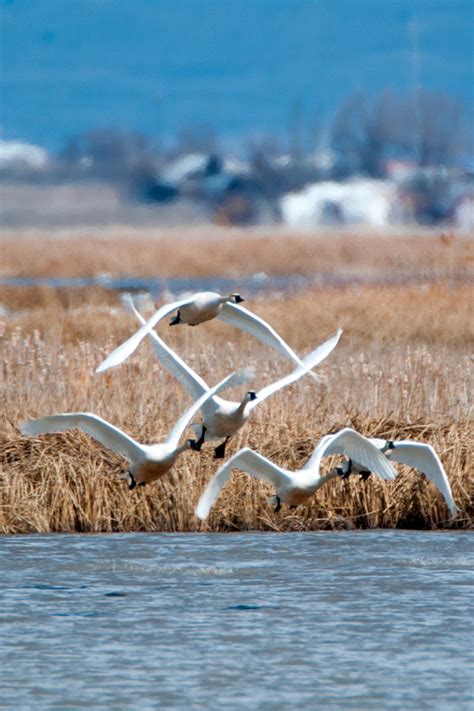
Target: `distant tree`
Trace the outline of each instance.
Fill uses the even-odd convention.
[[[149,139],[139,133],[109,129],[98,129],[71,136],[58,157],[63,165],[71,172],[98,178],[115,181],[127,180],[132,175],[138,172],[146,172],[152,170],[156,155]]]
[[[463,150],[466,144],[464,108],[460,101],[443,92],[431,92],[421,89],[412,99],[411,113],[413,118],[412,129],[413,142],[415,157],[420,166],[452,165]]]
[[[468,144],[464,111],[461,102],[444,93],[421,90],[411,97],[398,97],[389,90],[385,90],[372,101],[365,92],[357,92],[344,101],[334,116],[331,128],[331,146],[336,155],[337,178],[357,173],[379,178],[384,175],[387,158],[394,155],[411,159],[421,166],[453,164],[460,153],[467,150]]]
[[[180,129],[178,133],[176,146],[175,155],[183,155],[193,153],[218,153],[218,141],[216,133],[212,126],[205,124],[197,124],[192,126],[185,126]]]

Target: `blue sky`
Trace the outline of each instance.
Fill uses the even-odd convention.
[[[474,0],[132,0],[0,0],[2,18],[0,96],[2,105],[0,119],[3,138],[19,138],[51,147],[60,146],[68,135],[91,128],[112,126],[143,131],[148,134],[171,136],[183,125],[210,124],[222,135],[239,136],[254,132],[284,132],[295,100],[302,100],[308,123],[315,114],[329,115],[343,98],[359,87],[374,93],[388,86],[402,92],[412,91],[416,82],[428,89],[447,91],[473,105],[474,72],[473,68]]]

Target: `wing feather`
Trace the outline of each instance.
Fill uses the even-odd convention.
[[[144,454],[144,449],[141,445],[122,431],[96,415],[89,413],[66,413],[47,416],[26,422],[20,427],[23,435],[33,435],[66,431],[72,429],[79,429],[86,433],[106,447],[132,461]]]
[[[279,390],[285,387],[299,379],[306,374],[309,369],[311,369],[323,361],[334,349],[338,343],[343,332],[340,328],[335,335],[316,348],[304,358],[304,365],[298,367],[289,374],[265,387],[258,391],[256,400],[252,401],[251,404],[254,407]]]
[[[233,468],[238,468],[247,473],[259,479],[268,481],[278,488],[288,482],[290,478],[288,473],[261,455],[248,448],[244,448],[231,457],[217,472],[209,482],[198,503],[196,510],[197,517],[203,520],[207,517],[212,506],[219,495],[221,490],[230,477]]]
[[[367,438],[350,428],[344,428],[334,434],[327,435],[321,439],[312,455],[306,463],[303,469],[314,469],[319,471],[321,460],[324,456],[328,456],[332,454],[342,454],[362,465],[385,480],[390,480],[395,478],[396,474],[390,463],[384,455]]]
[[[178,354],[174,351],[152,330],[147,334],[150,338],[155,355],[162,364],[188,391],[194,399],[199,398],[209,390],[208,386],[204,380],[187,364],[182,360]],[[146,325],[145,320],[136,308],[132,298],[128,295],[124,299],[125,304],[135,316],[140,323]]]
[[[233,303],[227,302],[223,307],[217,318],[226,322],[255,337],[266,345],[274,349],[287,358],[292,360],[306,371],[310,372],[312,366],[308,364],[306,358],[302,359],[266,321],[257,315],[238,305]],[[320,377],[313,373],[310,373],[316,380],[320,381]]]
[[[143,339],[159,321],[175,310],[192,302],[192,299],[186,299],[167,304],[162,307],[136,332],[126,341],[119,346],[96,368],[96,372],[102,372],[114,366],[118,365],[128,358],[136,349]]]
[[[404,464],[419,470],[436,486],[444,498],[450,511],[453,515],[457,513],[458,509],[453,499],[451,488],[444,468],[436,452],[432,446],[428,444],[402,440],[394,442],[394,449],[388,450],[387,454],[391,460]]]

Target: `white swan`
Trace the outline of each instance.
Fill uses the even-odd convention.
[[[256,477],[271,481],[277,489],[277,494],[274,498],[278,511],[282,501],[291,505],[297,505],[310,496],[326,482],[338,475],[343,478],[359,473],[365,480],[372,472],[384,479],[394,479],[395,473],[391,466],[387,469],[382,464],[380,456],[375,457],[374,451],[385,457],[387,465],[391,459],[421,470],[436,486],[444,498],[453,517],[458,511],[453,499],[449,482],[443,467],[434,449],[429,445],[406,441],[393,441],[364,437],[350,428],[345,428],[334,434],[323,437],[312,455],[300,471],[290,472],[275,465],[267,459],[249,449],[242,449],[227,462],[214,476],[201,497],[196,510],[198,517],[202,519],[206,518],[221,489],[230,476],[233,467],[237,467]],[[350,458],[325,475],[320,476],[319,469],[322,457],[332,454],[343,454]]]
[[[250,369],[244,369],[227,377],[211,389],[206,390],[178,420],[164,442],[148,445],[139,443],[119,429],[101,418],[91,413],[67,413],[48,416],[25,422],[20,428],[23,435],[34,435],[76,429],[80,429],[91,436],[103,445],[126,458],[130,464],[129,471],[121,477],[129,482],[129,488],[133,489],[138,484],[142,485],[152,482],[170,470],[181,453],[191,446],[191,439],[179,446],[179,439],[191,420],[204,403],[222,389],[246,382],[254,375]]]
[[[176,316],[171,320],[170,325],[184,323],[190,325],[197,325],[214,318],[218,318],[254,336],[266,345],[270,346],[286,357],[292,360],[300,366],[304,366],[302,360],[266,321],[237,304],[245,300],[238,294],[232,294],[225,296],[212,292],[199,292],[188,298],[164,305],[134,334],[126,341],[119,346],[97,367],[96,372],[102,372],[121,363],[133,353],[143,339],[160,321],[171,313],[177,310]],[[316,380],[320,380],[318,376],[310,373]]]
[[[276,490],[276,496],[269,499],[269,503],[276,503],[275,511],[279,511],[283,502],[293,507],[302,503],[326,483],[337,476],[345,477],[356,470],[363,474],[374,471],[383,479],[394,479],[395,473],[387,458],[366,438],[348,427],[334,434],[327,435],[320,440],[311,456],[301,470],[292,472],[279,466],[249,448],[242,449],[230,458],[211,479],[199,501],[196,510],[196,515],[203,520],[207,517],[212,506],[224,485],[230,477],[233,468],[238,468],[257,478],[266,480],[272,483]],[[328,474],[320,475],[321,460],[324,456],[343,453],[350,457],[350,461],[332,469]],[[353,461],[361,462],[361,465],[354,465],[350,472],[347,465]]]
[[[216,396],[209,397],[201,408],[203,415],[202,425],[193,425],[198,440],[192,444],[193,449],[199,451],[205,439],[220,439],[224,438],[224,442],[215,449],[216,458],[224,458],[227,441],[234,434],[246,423],[255,407],[273,394],[302,377],[311,369],[323,361],[332,351],[336,346],[342,334],[342,328],[335,335],[317,348],[304,358],[302,366],[297,368],[290,374],[263,388],[259,392],[248,391],[241,402],[229,401]],[[155,355],[172,375],[177,378],[190,393],[193,398],[198,398],[208,391],[208,386],[204,380],[169,347],[154,331],[147,331],[151,339]],[[145,323],[144,319],[136,309],[130,297],[127,304],[141,323]]]
[[[453,516],[458,513],[458,509],[453,499],[451,488],[444,468],[435,450],[430,444],[415,442],[408,440],[387,440],[375,438],[368,440],[375,446],[391,461],[395,461],[399,463],[407,465],[422,472],[437,488],[440,492],[445,500],[450,512]]]

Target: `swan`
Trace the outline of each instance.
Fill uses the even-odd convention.
[[[454,516],[458,513],[458,509],[453,499],[452,493],[448,478],[444,468],[434,448],[429,444],[405,440],[388,440],[376,438],[370,438],[369,441],[381,451],[389,460],[406,465],[418,470],[426,476],[437,488],[444,498],[450,512]]]
[[[188,298],[164,305],[147,321],[143,321],[143,326],[126,341],[119,346],[96,368],[96,372],[102,372],[121,363],[129,357],[136,349],[145,336],[164,318],[176,310],[176,316],[171,320],[170,325],[175,325],[183,323],[194,326],[214,318],[218,318],[252,335],[284,356],[292,360],[300,366],[304,366],[302,360],[266,321],[239,305],[244,299],[237,293],[224,296],[214,292],[199,292]],[[310,373],[316,381],[321,381],[316,374]]]
[[[243,448],[230,458],[217,472],[209,482],[197,505],[196,516],[202,520],[206,519],[212,506],[224,485],[229,480],[233,468],[238,468],[257,478],[269,481],[276,488],[276,495],[267,501],[276,504],[275,512],[280,511],[282,502],[294,508],[302,503],[326,483],[337,476],[344,477],[356,471],[364,475],[369,472],[375,472],[383,479],[388,480],[396,477],[392,466],[383,453],[366,438],[350,428],[345,428],[334,434],[324,436],[319,442],[309,459],[300,470],[290,471],[275,464],[270,460],[249,448]],[[334,468],[324,476],[320,474],[321,459],[325,456],[345,453],[351,459]],[[352,469],[347,465],[352,462]]]
[[[336,433],[322,438],[311,456],[302,469],[296,472],[290,472],[280,467],[248,448],[240,450],[215,474],[201,497],[196,510],[197,516],[202,519],[206,518],[211,507],[231,474],[233,467],[237,467],[256,477],[271,481],[277,489],[277,495],[269,502],[277,504],[276,510],[280,510],[281,502],[294,506],[302,502],[328,481],[336,476],[346,478],[352,474],[360,474],[364,480],[373,472],[383,479],[394,479],[395,473],[390,463],[392,460],[411,466],[420,470],[434,483],[444,498],[453,517],[458,511],[453,499],[449,482],[443,467],[434,449],[430,445],[403,440],[395,441],[364,437],[350,428],[345,428]],[[328,474],[321,476],[319,470],[321,458],[332,454],[345,454],[349,459],[333,469]],[[388,468],[381,462],[380,455],[384,458]]]
[[[253,377],[252,369],[243,369],[228,376],[212,388],[206,390],[184,413],[175,424],[165,440],[160,443],[146,445],[139,443],[116,427],[95,414],[84,412],[56,414],[28,421],[21,425],[22,435],[35,435],[75,429],[80,429],[109,449],[121,455],[129,461],[129,470],[120,477],[127,480],[132,491],[137,484],[142,485],[152,482],[168,472],[173,466],[178,456],[191,445],[192,440],[187,440],[184,444],[179,445],[180,438],[190,421],[204,403],[222,389],[246,382]]]
[[[305,357],[302,366],[297,368],[291,373],[256,392],[252,390],[248,391],[241,402],[229,401],[215,395],[206,400],[202,406],[203,420],[202,424],[192,425],[198,439],[190,446],[198,452],[206,439],[225,439],[215,450],[215,458],[224,458],[227,441],[246,423],[255,407],[279,390],[296,381],[327,357],[337,345],[342,334],[342,328],[336,334]],[[209,390],[206,382],[167,345],[152,329],[148,334],[151,339],[155,355],[169,372],[180,381],[195,400]],[[125,303],[143,325],[145,321],[135,306],[130,296]]]

